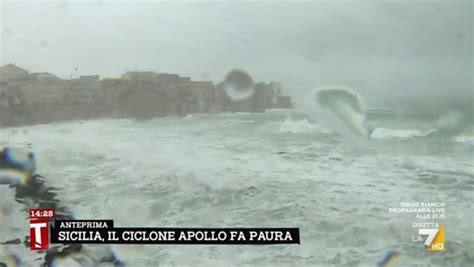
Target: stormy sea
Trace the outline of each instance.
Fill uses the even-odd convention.
[[[112,245],[113,253],[132,266],[375,266],[388,251],[398,251],[400,266],[474,266],[473,209],[474,172],[473,167],[474,139],[469,135],[461,135],[451,138],[430,138],[426,136],[435,127],[414,119],[374,118],[375,127],[370,139],[356,143],[347,142],[338,135],[296,110],[272,110],[262,113],[194,114],[186,117],[157,118],[152,120],[106,119],[6,128],[0,129],[0,145],[22,147],[35,152],[37,160],[37,171],[54,190],[64,206],[70,207],[77,219],[112,219],[117,227],[300,227],[301,244],[261,246]],[[399,208],[402,202],[441,202],[445,204],[445,219],[435,220],[446,225],[445,252],[428,252],[423,244],[412,240],[418,233],[412,223],[434,220],[415,218],[416,214],[388,212],[390,208]],[[22,238],[29,233],[27,214],[22,205],[14,201],[14,192],[6,186],[0,186],[0,241]],[[41,255],[19,244],[0,246],[0,259],[24,266],[36,266]]]

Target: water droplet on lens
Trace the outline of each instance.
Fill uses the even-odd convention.
[[[253,81],[249,74],[244,71],[240,70],[232,70],[227,76],[224,82],[224,89],[227,95],[231,100],[238,101],[244,100],[249,98],[253,95],[254,91],[254,86]]]

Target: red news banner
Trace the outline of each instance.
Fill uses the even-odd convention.
[[[48,250],[49,243],[56,244],[172,244],[218,245],[261,245],[284,244],[300,244],[299,228],[145,228],[141,227],[129,228],[114,227],[113,220],[59,220],[55,219],[55,213],[54,209],[30,209],[30,246],[31,250]]]

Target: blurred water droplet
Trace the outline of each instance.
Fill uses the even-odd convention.
[[[66,266],[75,267],[75,266],[79,267],[83,267],[80,262],[76,261],[74,258],[70,257],[55,257],[50,264],[51,264],[52,267],[59,267]]]
[[[23,266],[22,261],[20,257],[14,254],[6,255],[1,255],[3,254],[1,250],[0,252],[0,256],[2,256],[4,257],[1,257],[0,266],[2,266],[1,263],[6,264],[3,266],[12,267]]]
[[[3,30],[5,34],[12,34],[13,33],[11,29],[6,27],[3,29]]]
[[[238,101],[244,100],[249,98],[253,95],[254,91],[254,86],[253,81],[249,74],[244,71],[240,70],[232,70],[227,76],[224,82],[224,89],[227,95],[231,100]]]
[[[60,2],[59,3],[60,8],[64,8],[62,9],[66,8],[67,4],[68,6],[68,1],[66,0],[64,0]]]

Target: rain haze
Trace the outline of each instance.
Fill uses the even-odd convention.
[[[422,95],[431,94],[462,97],[472,95],[473,43],[472,1],[229,1],[55,1],[2,1],[2,44],[1,64],[14,63],[34,71],[49,71],[67,79],[78,68],[79,74],[99,74],[103,77],[116,77],[125,71],[150,70],[183,74],[198,80],[222,81],[228,71],[233,68],[244,68],[257,80],[282,82],[287,91],[298,100],[310,89],[320,85],[337,84],[354,87],[363,92],[369,103],[377,106],[393,96]]]

